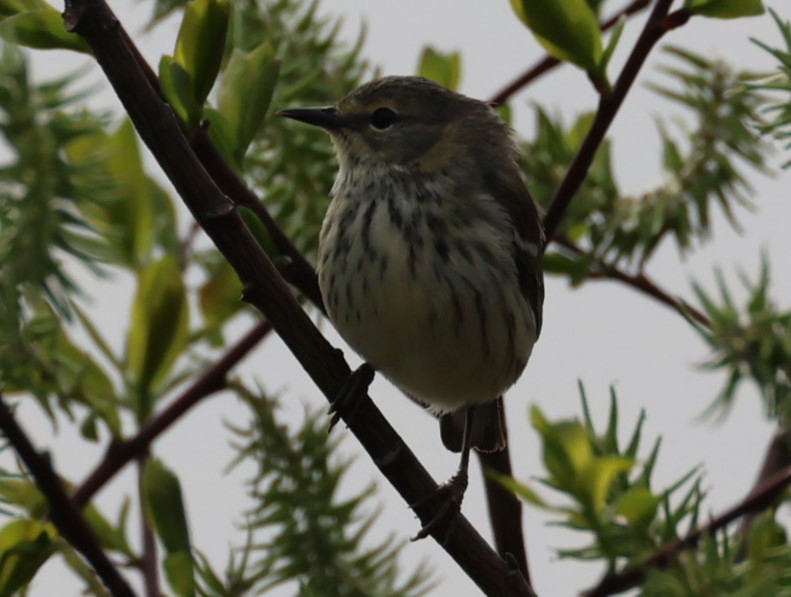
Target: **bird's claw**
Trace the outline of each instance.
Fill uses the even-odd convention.
[[[433,493],[418,500],[411,505],[412,509],[416,511],[427,507],[431,504],[436,504],[432,509],[434,513],[431,519],[423,525],[419,532],[409,540],[414,542],[425,538],[438,530],[442,530],[441,539],[442,544],[446,542],[453,527],[456,517],[460,514],[462,501],[468,484],[467,473],[460,471],[448,481],[440,486]]]
[[[328,413],[331,417],[329,427],[329,432],[340,420],[343,414],[347,420],[353,417],[360,403],[362,398],[366,393],[374,377],[375,372],[373,367],[367,363],[364,363],[349,375],[338,394],[331,404]]]

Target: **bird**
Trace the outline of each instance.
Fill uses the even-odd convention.
[[[366,83],[327,108],[284,108],[279,115],[324,129],[332,140],[339,167],[319,236],[317,266],[320,290],[329,319],[348,345],[366,361],[350,377],[333,406],[337,411],[366,392],[376,371],[439,417],[443,445],[462,456],[456,473],[430,499],[441,499],[440,514],[423,526],[416,538],[423,538],[458,513],[467,484],[470,450],[495,451],[505,448],[506,436],[502,414],[502,395],[521,376],[541,331],[544,296],[542,258],[545,241],[539,208],[531,196],[517,164],[518,154],[512,131],[491,106],[418,76],[388,76]]]

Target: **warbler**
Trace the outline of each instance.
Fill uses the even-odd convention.
[[[364,392],[376,371],[441,416],[442,441],[450,449],[463,452],[459,470],[443,488],[451,494],[448,512],[459,509],[466,485],[469,450],[496,451],[506,446],[500,397],[522,374],[541,329],[544,288],[541,264],[544,240],[539,212],[522,179],[511,129],[487,103],[464,96],[422,77],[385,77],[361,86],[331,107],[284,109],[280,115],[323,128],[331,138],[340,166],[320,233],[317,266],[321,292],[329,318],[346,342],[367,361],[346,385]],[[425,536],[432,530],[430,522],[417,537]]]

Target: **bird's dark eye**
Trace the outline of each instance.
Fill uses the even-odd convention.
[[[385,107],[380,107],[371,114],[370,121],[371,125],[376,129],[383,130],[388,128],[392,125],[396,118],[396,115],[394,111]]]

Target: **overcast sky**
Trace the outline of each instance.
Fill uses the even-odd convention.
[[[543,333],[524,376],[507,396],[511,445],[517,478],[528,479],[542,474],[538,440],[526,417],[529,405],[538,404],[550,419],[580,415],[577,379],[585,383],[596,422],[605,425],[610,384],[618,390],[623,435],[630,433],[642,408],[649,414],[643,433],[645,450],[659,434],[664,441],[655,477],[655,489],[661,489],[697,465],[704,465],[708,507],[714,513],[740,500],[753,482],[773,428],[764,419],[756,391],[742,387],[734,410],[723,425],[697,421],[723,384],[723,376],[700,372],[697,367],[707,356],[704,344],[678,315],[628,289],[612,283],[592,283],[575,290],[559,279],[548,279]],[[322,0],[323,12],[346,15],[343,35],[353,40],[364,18],[369,31],[364,55],[385,74],[413,74],[422,48],[428,43],[443,51],[463,51],[462,92],[486,99],[543,53],[514,16],[507,1],[451,0],[401,0],[397,2]],[[191,413],[155,445],[155,449],[180,475],[185,491],[195,545],[222,568],[229,543],[241,543],[244,537],[233,526],[245,504],[243,483],[249,469],[222,475],[232,456],[221,420],[244,423],[245,414],[229,396],[218,396]],[[738,212],[746,233],[738,236],[717,212],[712,241],[685,260],[670,242],[663,245],[647,271],[664,287],[690,299],[689,282],[693,277],[714,290],[712,267],[721,266],[736,289],[736,265],[755,277],[762,247],[767,249],[773,266],[772,297],[786,307],[791,295],[791,271],[783,265],[789,250],[787,227],[791,217],[787,173],[773,178],[753,177],[758,213]],[[670,60],[656,51],[612,127],[613,155],[619,185],[630,193],[648,189],[660,180],[659,138],[655,126],[656,115],[667,112],[667,104],[640,84],[661,79],[654,66]],[[525,526],[532,575],[539,595],[570,595],[596,581],[603,571],[600,564],[584,565],[557,560],[554,550],[582,544],[587,538],[547,526],[548,517],[529,508]],[[747,39],[754,36],[778,46],[781,38],[768,16],[729,22],[695,19],[665,40],[751,68],[767,68],[772,62]],[[404,398],[384,380],[377,378],[372,389],[374,400],[439,482],[451,476],[458,458],[442,449],[436,422]],[[264,381],[268,390],[282,390],[290,420],[300,420],[304,405],[324,409],[324,400],[277,338],[272,337],[244,364],[244,371]],[[518,131],[530,134],[534,101],[571,117],[578,111],[595,107],[596,96],[584,74],[565,66],[532,86],[513,101]],[[100,457],[101,450],[80,443],[76,431],[64,420],[57,438],[35,407],[21,408],[22,421],[43,447],[51,447],[58,469],[74,481],[82,479]],[[346,487],[359,489],[374,479],[379,485],[383,515],[374,530],[378,539],[392,533],[405,540],[419,528],[417,520],[350,438],[343,443],[344,453],[359,456]],[[150,3],[114,2],[112,6],[153,65],[163,52],[170,53],[178,23],[170,21],[150,35],[140,33]],[[476,589],[439,547],[429,540],[408,546],[403,553],[406,569],[428,559],[443,580],[434,594],[476,595]],[[120,348],[125,329],[118,326],[118,307],[131,301],[130,281],[120,276],[107,284],[94,283],[99,324]],[[51,562],[35,581],[31,596],[78,595],[81,586]],[[463,512],[488,537],[481,481],[476,462]],[[99,504],[114,518],[120,499],[134,478],[129,468],[99,495]],[[610,72],[615,74],[640,30],[642,18],[627,25]],[[64,72],[60,54],[37,54],[35,75],[45,77]],[[102,92],[98,104],[120,110],[111,92]],[[328,324],[323,328],[334,344],[343,345]],[[787,4],[777,0],[767,4],[787,12]],[[605,2],[605,12],[622,4]]]

